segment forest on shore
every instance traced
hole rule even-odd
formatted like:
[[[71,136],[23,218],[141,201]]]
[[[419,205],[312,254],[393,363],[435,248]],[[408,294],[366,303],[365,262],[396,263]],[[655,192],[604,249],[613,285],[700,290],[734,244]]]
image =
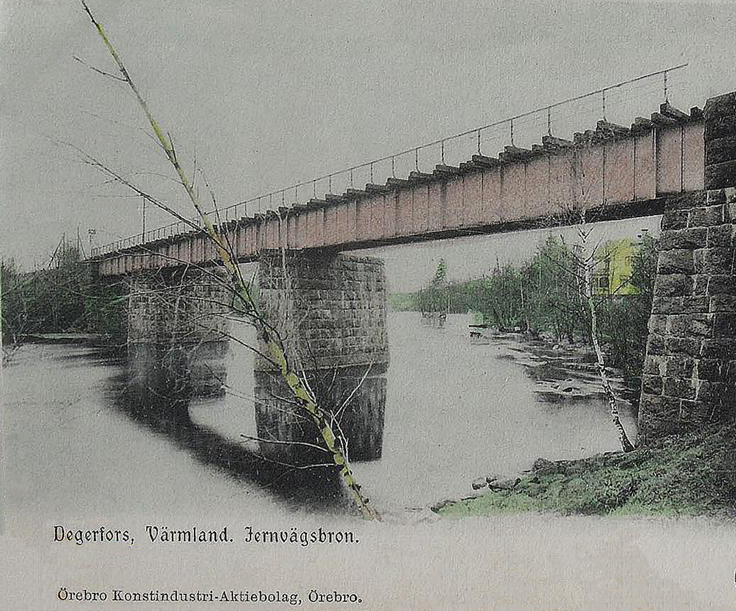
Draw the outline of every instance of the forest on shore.
[[[585,256],[576,245],[570,245],[562,238],[549,236],[536,250],[529,260],[519,265],[497,265],[482,277],[461,281],[449,281],[445,261],[440,261],[432,281],[417,292],[393,294],[390,298],[390,307],[398,311],[474,313],[475,322],[493,327],[501,331],[518,331],[534,337],[544,337],[553,342],[592,344],[590,310],[586,301],[583,269],[586,264]],[[657,240],[645,233],[631,250],[630,272],[618,286],[614,286],[606,279],[611,273],[610,249],[602,248],[593,265],[598,271],[597,277],[607,280],[597,284],[595,295],[599,335],[607,355],[607,364],[621,370],[627,385],[634,389],[639,385],[647,337],[647,327],[651,308],[657,260]]]
[[[80,248],[62,242],[46,268],[30,271],[22,271],[11,258],[0,263],[0,311],[2,315],[2,343],[6,346],[18,345],[26,336],[53,333],[93,333],[116,338],[123,334],[126,322],[124,312],[126,290],[120,284],[95,282],[90,267],[84,260]]]

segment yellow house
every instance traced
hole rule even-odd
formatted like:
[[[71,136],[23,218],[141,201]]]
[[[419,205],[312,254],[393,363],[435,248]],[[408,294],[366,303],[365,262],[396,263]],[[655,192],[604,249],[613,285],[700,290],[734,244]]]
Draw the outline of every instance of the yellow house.
[[[638,244],[628,237],[620,240],[606,242],[596,255],[596,263],[593,275],[594,291],[596,295],[628,295],[635,294],[636,290],[629,282],[631,275],[633,258],[638,248]]]

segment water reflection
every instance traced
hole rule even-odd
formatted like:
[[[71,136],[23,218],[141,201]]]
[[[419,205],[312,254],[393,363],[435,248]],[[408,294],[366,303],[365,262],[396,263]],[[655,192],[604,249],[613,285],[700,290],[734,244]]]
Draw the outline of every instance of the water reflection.
[[[318,399],[320,408],[329,416],[333,430],[341,434],[347,441],[350,460],[377,460],[381,458],[383,443],[384,415],[386,398],[386,364],[371,364],[364,366],[338,367],[327,369],[313,369],[301,373]],[[306,414],[305,410],[291,399],[292,391],[286,384],[280,372],[254,371],[254,387],[257,433],[262,453],[273,458],[306,464],[325,460],[324,451],[320,451],[324,443],[312,419]]]
[[[202,464],[216,468],[244,485],[253,484],[264,487],[284,501],[298,502],[299,506],[322,510],[339,505],[342,500],[336,469],[330,467],[275,459],[257,449],[251,449],[246,443],[228,438],[212,428],[193,421],[190,414],[192,399],[219,397],[225,394],[227,344],[220,342],[210,342],[193,348],[180,345],[175,348],[150,344],[137,345],[130,349],[124,373],[110,380],[114,407],[139,424],[183,449]]]

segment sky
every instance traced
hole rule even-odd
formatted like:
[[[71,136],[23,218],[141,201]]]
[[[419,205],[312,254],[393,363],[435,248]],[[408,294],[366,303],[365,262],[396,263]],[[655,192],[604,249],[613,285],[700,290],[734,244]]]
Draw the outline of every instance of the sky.
[[[108,1],[89,0],[161,124],[172,134],[181,158],[203,170],[220,204],[228,204],[641,75],[686,62],[688,67],[669,75],[670,100],[678,107],[703,106],[707,97],[736,90],[736,6],[726,3],[468,2],[259,2],[215,0]],[[0,0],[0,253],[27,267],[46,262],[62,235],[89,245],[88,229],[94,229],[97,246],[140,231],[142,202],[80,161],[78,148],[103,160],[184,212],[184,194],[172,181],[169,167],[146,133],[144,121],[132,97],[120,83],[93,72],[87,65],[113,71],[110,59],[77,0]],[[510,236],[456,240],[436,244],[383,249],[395,290],[411,289],[431,276],[439,256],[447,258],[451,278],[478,274],[511,252],[528,253],[540,238],[531,232],[522,238]],[[624,123],[657,109],[663,84],[657,79],[609,93],[608,114]],[[555,131],[592,128],[600,117],[599,100],[592,98],[553,117]],[[544,118],[517,123],[517,139],[538,139],[547,129]],[[508,143],[508,133],[489,130],[483,144],[492,155]],[[645,225],[656,229],[657,219],[630,221],[627,231],[635,235]],[[148,206],[148,228],[169,220]],[[621,234],[623,223],[610,230]]]

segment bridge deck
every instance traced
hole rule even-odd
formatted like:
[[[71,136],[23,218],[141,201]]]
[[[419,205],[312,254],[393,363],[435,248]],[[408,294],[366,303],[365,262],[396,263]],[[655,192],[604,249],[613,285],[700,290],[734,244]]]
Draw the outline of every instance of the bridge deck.
[[[387,244],[396,244],[535,226],[551,220],[560,222],[573,205],[595,210],[601,219],[640,216],[661,212],[661,196],[704,188],[703,122],[699,114],[670,117],[654,113],[651,121],[638,121],[629,129],[600,122],[597,130],[579,134],[574,143],[547,136],[530,150],[509,147],[496,158],[477,156],[458,167],[439,166],[431,173],[412,172],[405,180],[390,178],[385,185],[366,185],[365,190],[354,190],[267,213],[225,223],[221,228],[233,245],[240,262],[254,260],[261,250],[330,248],[345,250]],[[188,232],[95,257],[101,275],[116,275],[185,264],[212,265],[217,259],[213,246],[202,232]]]

